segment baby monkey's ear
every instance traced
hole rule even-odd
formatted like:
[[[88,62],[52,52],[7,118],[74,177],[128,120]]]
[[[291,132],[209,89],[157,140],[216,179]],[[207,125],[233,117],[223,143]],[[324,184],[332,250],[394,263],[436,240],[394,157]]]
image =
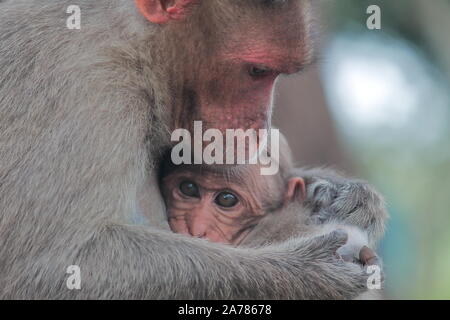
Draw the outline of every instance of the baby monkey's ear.
[[[286,196],[285,200],[286,204],[293,201],[298,201],[302,202],[305,200],[306,196],[306,190],[305,183],[304,179],[303,179],[299,177],[294,177],[289,179],[287,189]]]

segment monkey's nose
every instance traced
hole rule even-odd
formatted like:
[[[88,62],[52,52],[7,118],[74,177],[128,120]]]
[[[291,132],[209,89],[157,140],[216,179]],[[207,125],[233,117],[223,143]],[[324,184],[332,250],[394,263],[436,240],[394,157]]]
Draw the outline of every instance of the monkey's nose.
[[[204,224],[200,224],[197,222],[198,223],[193,223],[189,228],[191,236],[199,238],[205,238],[206,236],[207,230],[207,226]]]
[[[202,202],[193,208],[190,209],[186,216],[186,222],[188,230],[190,235],[194,237],[203,238],[207,237],[208,230],[210,230],[212,220],[210,208],[208,205]]]
[[[188,229],[191,236],[201,238],[205,238],[207,234],[207,232],[209,228],[209,224],[208,220],[205,216],[201,214],[196,214],[195,211],[187,222]]]

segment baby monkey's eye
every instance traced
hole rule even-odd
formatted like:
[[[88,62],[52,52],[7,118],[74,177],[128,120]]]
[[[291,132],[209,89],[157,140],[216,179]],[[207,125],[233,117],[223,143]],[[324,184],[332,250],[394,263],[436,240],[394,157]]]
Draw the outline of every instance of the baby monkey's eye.
[[[199,198],[200,196],[199,191],[197,186],[194,182],[188,181],[184,181],[179,185],[179,189],[185,196]]]
[[[217,195],[215,199],[215,203],[220,206],[226,208],[230,208],[235,206],[239,201],[237,197],[233,193],[227,192],[221,192],[221,193]]]

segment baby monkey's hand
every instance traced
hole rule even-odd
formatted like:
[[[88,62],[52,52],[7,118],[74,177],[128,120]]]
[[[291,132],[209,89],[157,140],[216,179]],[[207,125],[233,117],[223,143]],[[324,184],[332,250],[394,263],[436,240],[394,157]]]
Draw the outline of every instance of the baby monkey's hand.
[[[388,217],[383,198],[369,183],[363,181],[345,177],[331,170],[325,169],[314,169],[312,170],[303,170],[298,173],[304,177],[306,188],[306,196],[305,205],[311,209],[311,222],[314,224],[324,224],[330,222],[342,223],[355,226],[367,232],[369,243],[372,247],[384,232],[385,223]]]

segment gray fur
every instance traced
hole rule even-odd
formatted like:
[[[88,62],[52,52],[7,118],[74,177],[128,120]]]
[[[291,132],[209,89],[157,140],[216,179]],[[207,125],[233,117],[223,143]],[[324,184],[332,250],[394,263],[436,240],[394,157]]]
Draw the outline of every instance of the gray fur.
[[[316,224],[328,222],[342,223],[358,227],[368,233],[369,246],[374,247],[384,234],[386,222],[388,218],[384,198],[370,184],[365,181],[349,178],[330,169],[321,168],[319,169],[299,169],[294,174],[305,178],[307,196],[306,205],[311,211],[311,219]]]
[[[364,181],[348,178],[334,170],[328,169],[298,169],[288,170],[284,169],[289,172],[288,176],[305,178],[306,198],[304,203],[296,202],[289,204],[287,208],[273,212],[264,217],[241,244],[245,246],[256,247],[285,241],[295,236],[308,236],[326,233],[338,229],[348,230],[349,234],[353,232],[351,228],[363,231],[364,235],[356,235],[356,239],[362,236],[365,240],[358,240],[365,245],[374,248],[383,235],[388,215],[383,198],[371,185]]]
[[[317,235],[325,235],[334,230],[342,230],[348,237],[346,244],[337,249],[337,253],[353,260],[358,259],[361,248],[366,245],[375,250],[376,243],[383,235],[388,216],[383,198],[371,185],[364,181],[348,178],[330,169],[295,169],[290,171],[292,176],[304,178],[306,187],[306,199],[304,203],[294,202],[284,209],[267,215],[258,223],[247,237],[239,244],[244,247],[256,248],[286,241],[295,237],[313,237]],[[364,293],[354,299],[381,299],[382,295],[378,290],[372,290]],[[379,258],[379,266],[382,267],[382,263]],[[290,153],[289,148],[284,151]]]
[[[179,299],[183,298],[234,299],[238,298],[267,299],[333,299],[352,298],[364,290],[367,277],[359,265],[341,262],[333,254],[345,241],[345,235],[338,232],[314,238],[300,238],[258,249],[235,249],[177,235],[146,226],[132,225],[133,214],[137,209],[137,194],[154,170],[154,161],[168,143],[167,124],[172,111],[169,107],[177,96],[170,95],[169,81],[161,81],[167,74],[164,61],[171,58],[162,41],[165,31],[150,24],[138,15],[131,0],[12,0],[0,2],[0,298],[29,299]],[[65,27],[67,5],[80,4],[82,11],[82,30],[69,30]],[[69,290],[66,286],[66,267],[73,264],[81,266],[81,290]],[[159,197],[155,197],[152,215],[160,216],[163,206]],[[179,38],[171,41],[183,43]]]

